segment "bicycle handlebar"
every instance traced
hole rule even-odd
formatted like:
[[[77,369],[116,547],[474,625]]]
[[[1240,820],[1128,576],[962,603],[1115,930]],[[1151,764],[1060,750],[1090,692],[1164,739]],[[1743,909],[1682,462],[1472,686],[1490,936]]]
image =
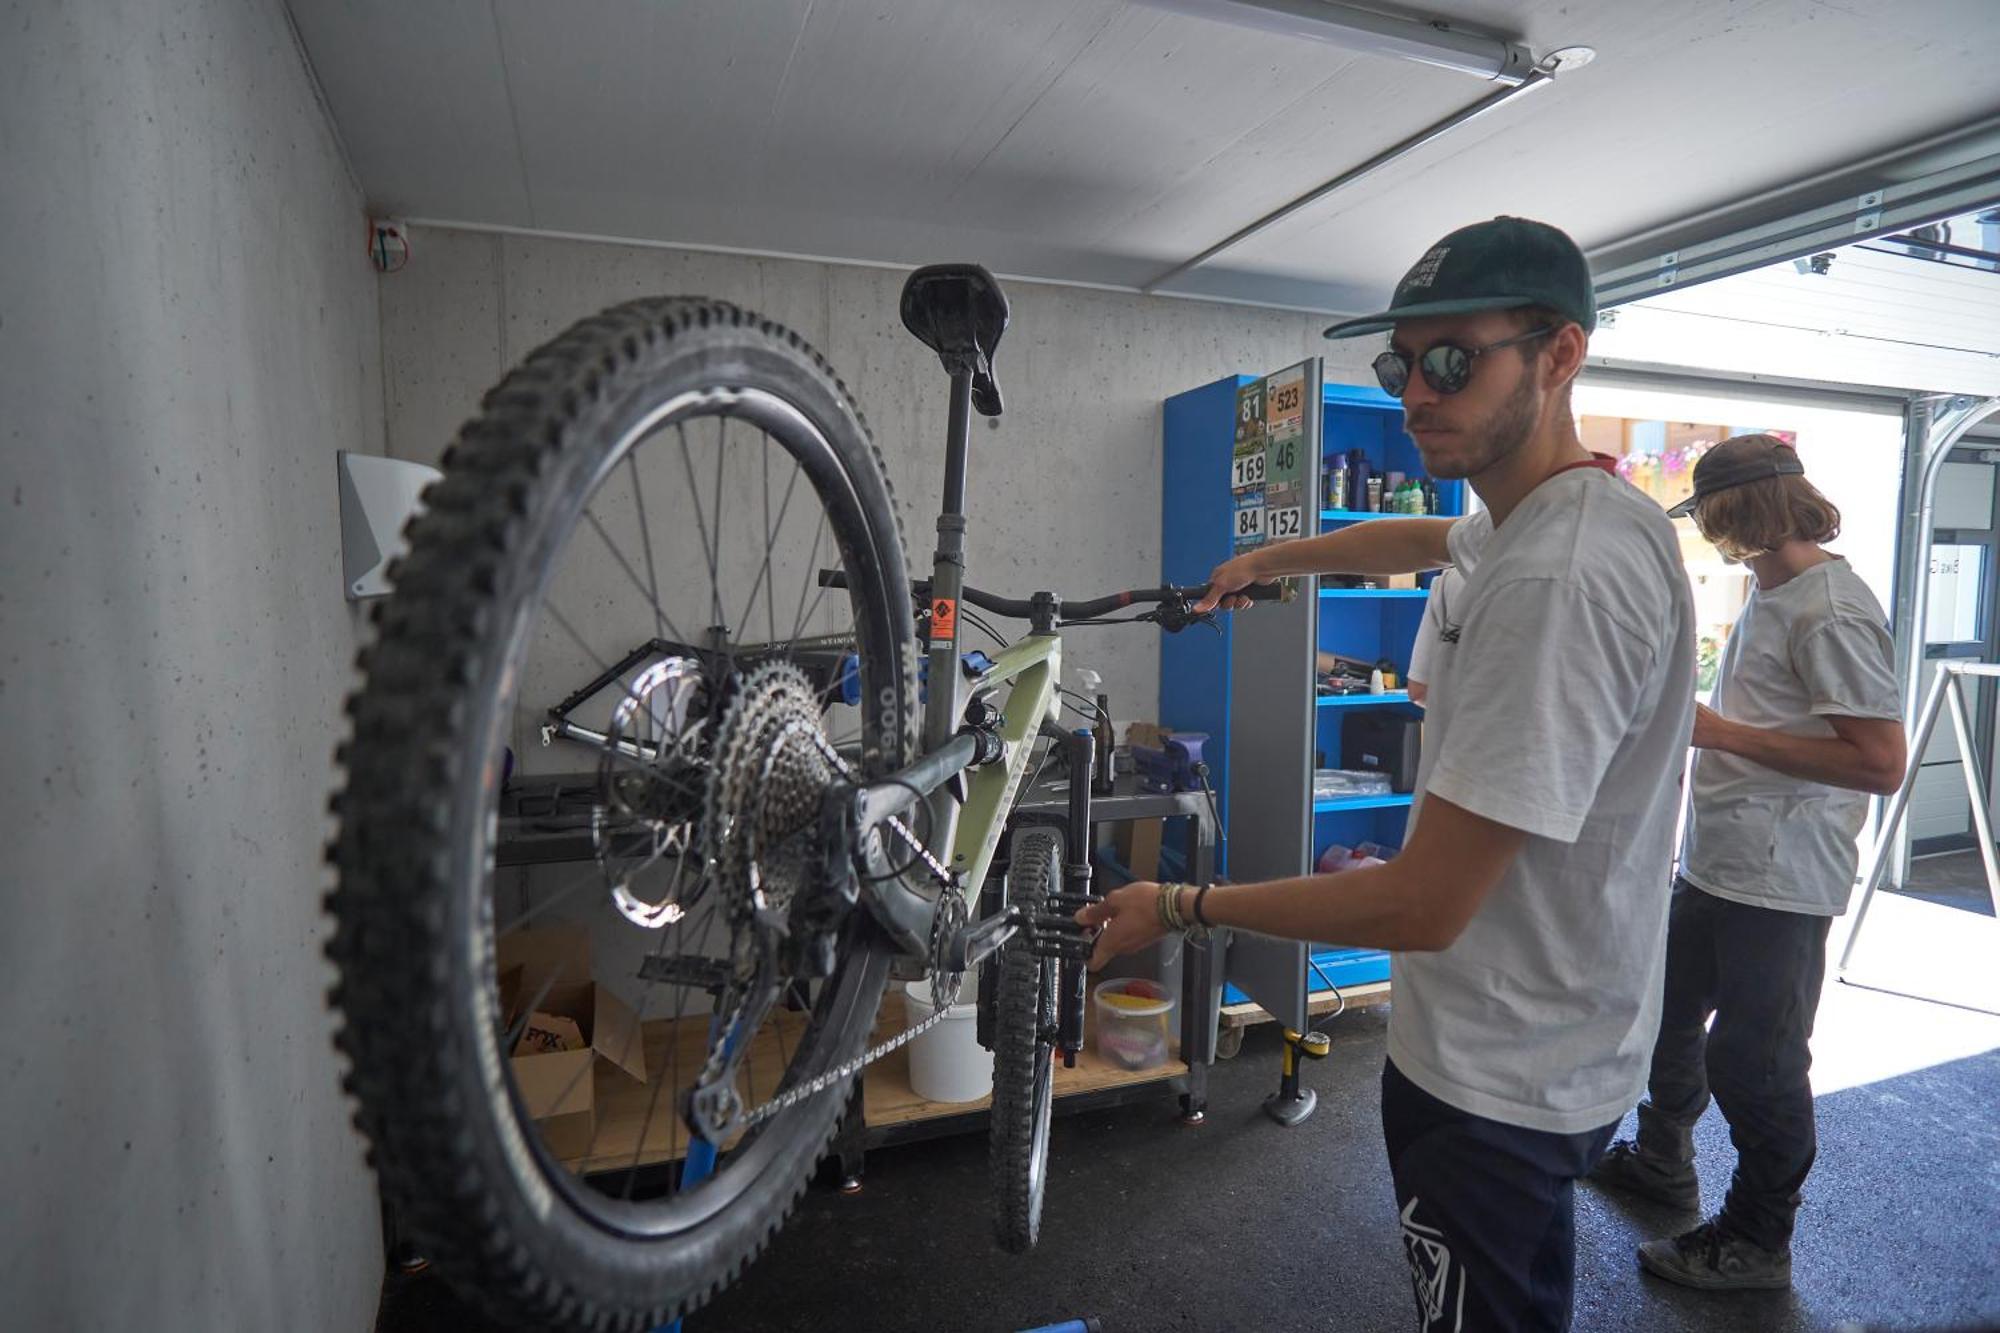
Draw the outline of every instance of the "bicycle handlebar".
[[[1139,603],[1192,604],[1207,593],[1208,584],[1180,587],[1167,584],[1156,588],[1127,590],[1092,599],[1061,602],[1061,609],[1065,620],[1086,620]],[[959,594],[965,602],[997,615],[1025,619],[1033,617],[1033,599],[1007,598],[966,585]],[[1291,602],[1296,594],[1292,584],[1285,582],[1274,584],[1253,584],[1234,594],[1255,601]],[[841,588],[847,587],[844,570],[821,570],[819,580],[822,587]],[[929,580],[912,580],[913,595],[929,597]]]

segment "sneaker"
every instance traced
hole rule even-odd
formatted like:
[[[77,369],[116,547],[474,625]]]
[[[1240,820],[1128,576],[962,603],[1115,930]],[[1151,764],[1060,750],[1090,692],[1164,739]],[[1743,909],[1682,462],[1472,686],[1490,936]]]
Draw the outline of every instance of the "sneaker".
[[[1698,1212],[1700,1207],[1699,1183],[1693,1166],[1687,1163],[1669,1163],[1643,1152],[1635,1141],[1621,1139],[1612,1144],[1586,1178],[1600,1186],[1689,1212]]]
[[[1771,1252],[1725,1229],[1718,1219],[1708,1221],[1677,1237],[1643,1243],[1636,1250],[1641,1267],[1656,1276],[1684,1286],[1706,1290],[1785,1289],[1791,1285],[1791,1260],[1789,1249]]]

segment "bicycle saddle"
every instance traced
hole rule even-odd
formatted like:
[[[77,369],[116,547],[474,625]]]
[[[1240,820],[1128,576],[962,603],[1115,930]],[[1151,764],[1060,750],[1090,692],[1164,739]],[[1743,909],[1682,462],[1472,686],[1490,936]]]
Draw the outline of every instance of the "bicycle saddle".
[[[903,287],[900,306],[902,319],[908,331],[938,354],[948,372],[969,367],[972,376],[971,398],[974,408],[983,416],[998,416],[1002,410],[1001,394],[991,366],[992,356],[1009,321],[1009,306],[999,283],[984,267],[974,264],[929,265],[912,272]]]

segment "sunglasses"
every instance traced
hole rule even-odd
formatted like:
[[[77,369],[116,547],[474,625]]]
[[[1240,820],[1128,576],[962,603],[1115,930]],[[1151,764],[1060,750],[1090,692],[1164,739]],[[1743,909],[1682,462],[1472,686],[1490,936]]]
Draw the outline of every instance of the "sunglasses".
[[[1429,347],[1414,363],[1431,389],[1441,394],[1455,394],[1467,386],[1472,376],[1475,360],[1487,352],[1521,344],[1554,332],[1554,326],[1546,326],[1482,346],[1469,348],[1446,341]],[[1400,398],[1407,388],[1413,367],[1413,358],[1405,353],[1389,349],[1374,359],[1372,367],[1382,388],[1392,396]]]

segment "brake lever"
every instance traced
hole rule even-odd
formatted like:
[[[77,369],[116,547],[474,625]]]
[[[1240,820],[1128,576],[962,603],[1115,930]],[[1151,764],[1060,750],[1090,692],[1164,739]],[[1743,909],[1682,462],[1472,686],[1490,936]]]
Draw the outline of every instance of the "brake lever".
[[[1171,601],[1162,602],[1155,611],[1147,613],[1141,618],[1153,620],[1169,633],[1176,633],[1193,625],[1206,625],[1220,634],[1220,628],[1216,620],[1215,612],[1195,613],[1186,597],[1178,597]]]

